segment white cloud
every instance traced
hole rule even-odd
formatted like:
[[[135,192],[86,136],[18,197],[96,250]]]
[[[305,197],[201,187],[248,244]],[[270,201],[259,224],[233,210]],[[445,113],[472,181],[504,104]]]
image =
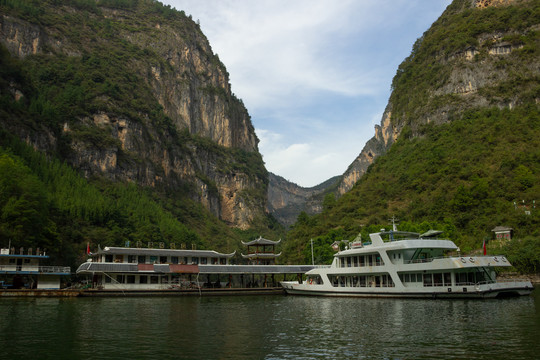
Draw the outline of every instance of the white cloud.
[[[391,80],[399,63],[409,54],[413,44],[452,0],[433,1],[429,0],[258,0],[164,0],[169,4],[198,20],[213,49],[227,67],[233,92],[242,99],[252,117],[257,134],[261,140],[259,146],[268,170],[304,186],[311,186],[343,173],[374,133],[373,125],[379,122],[389,95]]]

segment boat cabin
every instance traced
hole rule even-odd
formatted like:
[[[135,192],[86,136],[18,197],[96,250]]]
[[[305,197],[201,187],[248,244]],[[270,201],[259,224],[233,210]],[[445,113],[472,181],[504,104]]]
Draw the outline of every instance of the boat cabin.
[[[45,253],[38,248],[35,252],[30,248],[26,250],[22,247],[18,251],[14,248],[0,249],[0,288],[5,289],[60,289],[61,285],[61,276],[69,276],[71,273],[70,267],[50,266],[44,266],[39,262],[50,258]]]

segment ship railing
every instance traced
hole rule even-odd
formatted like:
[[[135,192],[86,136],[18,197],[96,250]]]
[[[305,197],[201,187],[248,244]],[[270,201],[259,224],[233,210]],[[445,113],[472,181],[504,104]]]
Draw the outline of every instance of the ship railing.
[[[71,271],[70,267],[52,266],[39,266],[39,272],[46,273],[70,273]]]
[[[433,258],[417,259],[416,259],[404,261],[405,264],[409,264],[424,263],[431,262],[436,259],[444,258],[446,257],[437,257]]]
[[[29,272],[50,273],[70,273],[71,271],[70,267],[52,266],[46,266],[24,265],[0,265],[0,271],[8,271],[10,272],[14,271],[21,272]]]

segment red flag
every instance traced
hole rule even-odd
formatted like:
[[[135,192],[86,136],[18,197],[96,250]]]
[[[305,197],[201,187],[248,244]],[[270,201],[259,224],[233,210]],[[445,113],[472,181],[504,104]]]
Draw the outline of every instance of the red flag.
[[[87,244],[87,250],[86,251],[87,255],[90,255],[91,254],[90,250],[89,241]]]
[[[483,241],[483,252],[484,256],[487,255],[486,244],[485,238]]]

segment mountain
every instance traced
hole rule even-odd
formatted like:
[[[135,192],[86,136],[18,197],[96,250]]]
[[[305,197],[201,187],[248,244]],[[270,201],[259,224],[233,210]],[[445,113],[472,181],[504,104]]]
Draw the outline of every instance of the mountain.
[[[271,232],[280,228],[267,213],[268,175],[258,149],[258,141],[249,115],[241,100],[232,93],[227,70],[196,23],[182,11],[178,11],[153,0],[128,1],[124,0],[0,0],[0,162],[6,172],[0,174],[0,182],[12,192],[0,195],[0,207],[4,215],[0,221],[0,236],[3,240],[14,239],[27,246],[56,248],[55,254],[61,257],[60,241],[65,244],[64,252],[75,253],[88,242],[92,245],[122,245],[126,242],[180,243],[231,251],[240,244],[242,238]],[[22,183],[6,174],[11,171],[29,180]],[[41,203],[39,212],[33,211],[31,204]],[[32,224],[40,225],[31,232]]]
[[[130,181],[144,186],[176,188],[186,183],[193,187],[192,196],[215,215],[232,226],[246,229],[257,216],[265,216],[267,175],[257,147],[258,142],[248,113],[241,101],[232,94],[226,70],[196,23],[190,18],[155,1],[89,1],[3,1],[0,22],[0,38],[2,44],[14,58],[20,59],[22,66],[29,76],[27,84],[9,80],[9,92],[39,115],[40,119],[24,127],[17,121],[3,117],[2,126],[42,151],[59,153],[70,165],[81,170],[85,177],[100,176],[116,181]],[[29,82],[34,88],[24,88]]]
[[[412,53],[400,66],[392,84],[393,91],[380,123],[375,128],[375,136],[370,140],[345,173],[338,192],[343,195],[359,180],[376,157],[385,153],[396,140],[404,128],[418,136],[421,127],[427,124],[441,124],[450,122],[471,108],[495,106],[501,108],[510,108],[536,98],[535,87],[538,81],[538,73],[534,67],[537,63],[533,55],[536,51],[537,5],[535,1],[506,0],[453,1],[444,13],[422,37],[417,40]]]
[[[492,228],[501,224],[514,228],[515,235],[523,239],[532,236],[531,255],[540,256],[538,236],[540,217],[535,204],[540,192],[540,2],[521,0],[481,1],[455,0],[414,45],[410,56],[401,63],[392,82],[392,92],[381,122],[372,138],[348,169],[339,185],[341,196],[337,202],[318,215],[300,218],[290,232],[287,253],[291,262],[306,261],[311,257],[305,241],[314,237],[317,250],[329,256],[322,248],[336,239],[352,238],[359,232],[365,235],[388,225],[388,219],[395,216],[401,220],[400,229],[421,231],[436,227],[445,230],[464,252],[480,248],[483,239],[490,238]]]
[[[301,212],[305,212],[311,215],[319,213],[322,211],[324,196],[330,193],[339,180],[339,176],[330,179],[316,186],[309,188],[301,187],[273,173],[269,173],[268,198],[268,210],[280,223],[286,226],[290,226],[294,223]]]

